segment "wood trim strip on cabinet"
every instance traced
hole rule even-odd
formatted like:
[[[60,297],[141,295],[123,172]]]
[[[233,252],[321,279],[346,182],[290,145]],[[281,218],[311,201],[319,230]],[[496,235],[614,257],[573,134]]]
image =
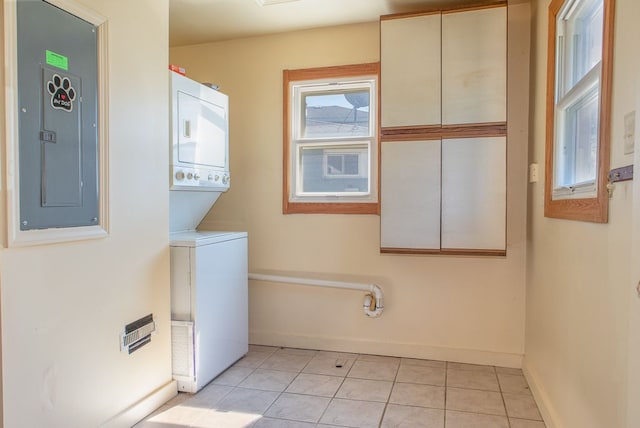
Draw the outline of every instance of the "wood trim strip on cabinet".
[[[380,133],[382,141],[397,141],[428,140],[458,138],[487,137],[499,137],[507,135],[507,122],[495,122],[493,123],[478,123],[447,125],[440,125],[420,126],[404,127],[382,128]]]
[[[446,14],[462,12],[487,9],[494,8],[503,7],[507,7],[507,1],[497,1],[492,3],[477,5],[462,6],[454,8],[443,9],[441,14]]]
[[[475,2],[470,2],[466,5],[447,7],[439,7],[427,8],[418,12],[409,12],[392,14],[380,16],[381,21],[414,17],[435,14],[443,14],[477,10],[507,6],[507,0],[497,0],[493,2],[481,4],[472,4]]]
[[[396,141],[419,140],[432,140],[441,139],[442,131],[442,127],[439,125],[431,125],[427,126],[416,126],[404,127],[382,128],[380,134],[382,141]]]
[[[383,254],[418,255],[442,255],[453,256],[451,255],[460,256],[485,256],[502,257],[506,256],[506,250],[478,249],[451,249],[447,248],[439,249],[427,249],[405,248],[395,248],[381,247],[379,252]]]
[[[407,248],[398,248],[380,247],[380,253],[387,254],[414,254],[418,255],[422,254],[435,255],[441,255],[441,249],[429,249]]]
[[[430,15],[441,14],[441,9],[437,8],[439,9],[427,10],[419,12],[410,12],[393,14],[385,15],[380,16],[380,21],[385,21],[397,19],[402,19],[423,16]]]
[[[495,122],[493,123],[474,123],[466,124],[444,125],[442,127],[442,138],[455,138],[478,137],[499,137],[507,135],[507,122]]]
[[[478,256],[492,256],[501,257],[506,256],[506,250],[484,249],[462,249],[446,248],[441,249],[441,254],[446,255],[455,255]]]

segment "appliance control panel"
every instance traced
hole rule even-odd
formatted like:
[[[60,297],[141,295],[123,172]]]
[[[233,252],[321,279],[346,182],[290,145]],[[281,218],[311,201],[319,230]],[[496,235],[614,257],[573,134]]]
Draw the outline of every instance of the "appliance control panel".
[[[170,169],[171,174],[170,183],[171,185],[170,190],[191,190],[214,191],[219,191],[224,192],[228,190],[230,186],[230,175],[228,171],[222,171],[214,169],[204,168],[190,168],[179,166],[172,166]]]

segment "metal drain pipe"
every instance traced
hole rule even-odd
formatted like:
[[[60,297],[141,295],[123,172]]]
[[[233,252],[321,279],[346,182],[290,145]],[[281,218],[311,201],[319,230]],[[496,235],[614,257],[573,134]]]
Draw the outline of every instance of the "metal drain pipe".
[[[364,313],[368,316],[374,318],[380,316],[384,308],[383,303],[383,291],[378,285],[374,284],[353,283],[349,282],[323,280],[281,275],[276,275],[249,273],[247,279],[252,280],[279,283],[286,283],[303,285],[356,290],[368,292],[365,296],[363,306]]]

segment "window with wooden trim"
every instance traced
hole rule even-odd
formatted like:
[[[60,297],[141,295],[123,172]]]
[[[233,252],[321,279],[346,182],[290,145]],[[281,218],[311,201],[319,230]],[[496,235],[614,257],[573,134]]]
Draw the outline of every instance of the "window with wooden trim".
[[[609,154],[613,36],[613,14],[614,0],[553,0],[549,7],[549,17],[546,157],[545,198],[545,216],[550,217],[593,222],[608,222],[608,209],[607,177],[609,165]]]
[[[364,64],[284,71],[284,143],[283,210],[285,214],[302,213],[378,214],[378,93],[379,63]]]

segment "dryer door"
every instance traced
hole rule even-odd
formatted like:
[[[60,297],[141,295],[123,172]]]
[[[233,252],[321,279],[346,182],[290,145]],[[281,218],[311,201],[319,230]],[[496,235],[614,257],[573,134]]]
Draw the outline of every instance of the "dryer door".
[[[227,168],[227,121],[225,107],[218,105],[178,90],[178,122],[178,161],[182,163],[219,168]]]

